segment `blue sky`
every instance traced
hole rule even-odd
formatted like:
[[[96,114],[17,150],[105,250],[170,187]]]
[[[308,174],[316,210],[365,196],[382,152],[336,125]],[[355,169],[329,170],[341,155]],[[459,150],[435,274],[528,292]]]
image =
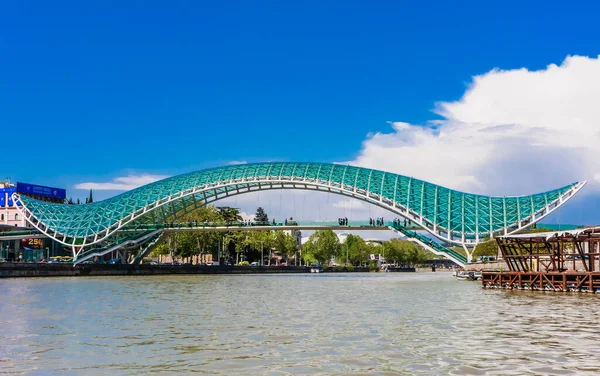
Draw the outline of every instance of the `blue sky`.
[[[598,4],[567,5],[558,1],[503,2],[383,1],[321,1],[294,3],[278,1],[186,2],[57,2],[25,1],[4,3],[0,15],[0,123],[4,132],[6,159],[2,174],[15,180],[67,188],[71,196],[84,198],[86,193],[73,188],[82,182],[109,182],[118,177],[143,174],[166,176],[236,161],[288,160],[293,161],[351,161],[377,168],[377,162],[360,163],[374,135],[401,133],[387,122],[404,122],[424,128],[446,117],[436,110],[436,103],[460,101],[476,75],[483,75],[495,69],[545,70],[550,63],[560,65],[568,55],[598,57],[600,37],[597,27]],[[538,186],[507,186],[508,195],[528,189],[551,189],[571,182],[569,174]],[[461,189],[465,184],[443,180],[439,182]],[[96,197],[107,197],[119,191],[97,191]],[[590,219],[567,214],[561,221]],[[400,161],[394,172],[403,173]],[[484,174],[477,179],[487,182]]]

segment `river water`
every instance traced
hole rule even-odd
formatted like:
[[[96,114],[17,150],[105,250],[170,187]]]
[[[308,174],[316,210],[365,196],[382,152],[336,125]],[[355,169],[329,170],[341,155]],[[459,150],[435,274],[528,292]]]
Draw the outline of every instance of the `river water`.
[[[48,278],[0,280],[0,374],[63,375],[160,375],[193,373],[230,375],[395,374],[453,375],[594,374],[600,372],[598,295],[484,290],[478,282],[457,281],[448,273],[358,273],[354,274],[258,275],[212,275],[85,278]]]

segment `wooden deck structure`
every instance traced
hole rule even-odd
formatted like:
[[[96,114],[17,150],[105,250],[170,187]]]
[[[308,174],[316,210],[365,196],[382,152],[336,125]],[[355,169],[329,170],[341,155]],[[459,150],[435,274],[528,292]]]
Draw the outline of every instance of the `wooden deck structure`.
[[[573,230],[512,235],[497,238],[498,245],[509,270],[505,272],[482,272],[482,278],[483,288],[497,288],[530,290],[600,292],[600,226]]]

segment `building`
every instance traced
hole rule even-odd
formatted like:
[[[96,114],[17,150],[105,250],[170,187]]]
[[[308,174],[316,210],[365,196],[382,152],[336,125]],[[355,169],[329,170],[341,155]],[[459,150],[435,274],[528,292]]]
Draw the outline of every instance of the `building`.
[[[12,199],[12,194],[17,192],[16,186],[7,181],[8,182],[0,182],[0,226],[23,227],[27,227],[27,222],[18,212],[15,204]]]
[[[9,180],[0,183],[0,226],[23,227],[30,227],[24,217],[18,211],[15,203],[12,199],[12,193],[18,193],[38,200],[55,203],[64,203],[66,198],[66,190],[58,188],[49,187],[17,182],[17,184],[11,184]]]
[[[290,235],[294,237],[296,242],[296,247],[299,248],[301,247],[302,243],[302,232],[299,230],[284,230],[283,233],[287,235]]]
[[[0,183],[0,231],[10,231],[21,230],[32,227],[17,209],[17,205],[12,198],[13,193],[17,193],[43,201],[54,203],[65,203],[66,191],[63,189],[23,183],[11,184],[8,180]],[[10,260],[37,261],[41,259],[60,254],[64,254],[62,245],[48,238],[33,237],[29,239],[5,240],[0,242],[0,258]]]

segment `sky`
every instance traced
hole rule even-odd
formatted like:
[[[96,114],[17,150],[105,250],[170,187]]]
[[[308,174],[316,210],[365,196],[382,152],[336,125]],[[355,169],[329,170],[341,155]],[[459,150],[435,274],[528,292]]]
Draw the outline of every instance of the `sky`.
[[[578,196],[546,220],[550,223],[599,224],[600,159],[596,157],[600,140],[600,31],[596,25],[600,6],[594,2],[530,1],[483,2],[479,1],[306,1],[301,2],[263,1],[175,1],[5,2],[0,8],[0,123],[4,139],[5,162],[0,176],[16,181],[66,188],[70,197],[84,199],[92,187],[96,201],[168,176],[227,164],[266,161],[303,161],[347,163],[412,176],[455,189],[490,195],[532,194],[586,179],[589,183]],[[363,203],[325,194],[294,192],[266,192],[240,196],[222,203],[239,207],[249,216],[261,205],[276,218],[293,216],[302,219],[364,218],[391,215]]]

